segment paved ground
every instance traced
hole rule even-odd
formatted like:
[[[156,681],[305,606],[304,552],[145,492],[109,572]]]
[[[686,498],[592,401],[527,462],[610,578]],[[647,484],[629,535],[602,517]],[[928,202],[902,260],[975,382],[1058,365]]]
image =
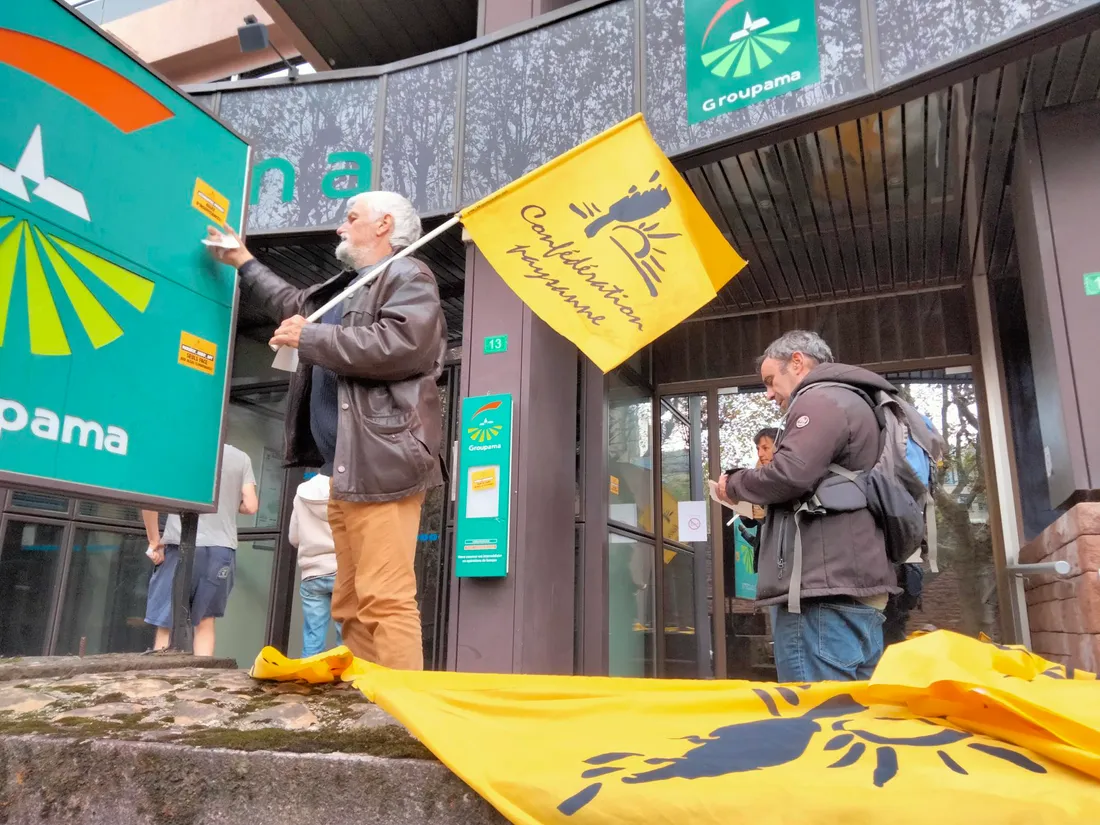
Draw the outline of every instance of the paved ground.
[[[432,759],[429,752],[388,715],[347,684],[313,686],[291,683],[259,683],[244,672],[206,661],[204,668],[178,666],[195,664],[191,657],[132,657],[90,657],[84,660],[0,660],[0,735],[42,734],[174,743],[245,750],[363,753],[386,757]],[[120,661],[137,670],[113,672]],[[39,676],[38,672],[71,673],[66,676]]]

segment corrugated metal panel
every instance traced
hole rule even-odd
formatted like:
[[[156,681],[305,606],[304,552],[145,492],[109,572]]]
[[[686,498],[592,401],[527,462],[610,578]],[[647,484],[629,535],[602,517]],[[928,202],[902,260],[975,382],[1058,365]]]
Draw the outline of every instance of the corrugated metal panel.
[[[279,0],[280,5],[306,37],[334,67],[341,69],[384,64],[416,56],[471,40],[476,36],[478,0]]]
[[[1015,270],[1010,178],[1019,114],[1031,108],[1056,106],[1100,97],[1100,34],[1094,31],[1042,53],[880,113],[685,171],[685,176],[720,228],[750,263],[698,317],[710,316],[955,284],[971,277],[982,251],[992,278],[1012,277]],[[970,249],[965,192],[972,184],[983,246]]]
[[[680,324],[653,345],[653,372],[656,383],[709,380],[716,378],[742,379],[757,376],[756,360],[771,341],[790,329],[814,329],[827,340],[839,361],[881,369],[899,369],[903,363],[917,359],[933,360],[962,359],[970,354],[967,296],[961,288],[883,296],[746,315],[738,318],[711,318],[695,323]]]

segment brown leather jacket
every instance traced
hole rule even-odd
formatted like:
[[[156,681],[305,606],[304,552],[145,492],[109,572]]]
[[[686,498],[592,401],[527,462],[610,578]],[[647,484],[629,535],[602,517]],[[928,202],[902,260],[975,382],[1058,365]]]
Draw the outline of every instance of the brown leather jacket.
[[[341,325],[309,324],[302,331],[299,347],[299,366],[289,385],[285,423],[287,466],[321,467],[322,460],[311,434],[309,409],[313,364],[336,372],[339,405],[332,496],[340,500],[377,502],[397,500],[441,484],[442,415],[437,380],[442,371],[447,335],[436,280],[428,267],[417,259],[405,258],[393,262],[373,283],[346,300]],[[308,316],[351,282],[348,273],[303,291],[290,285],[255,258],[240,267],[241,301],[255,308],[277,323],[296,314]]]
[[[757,602],[764,604],[787,603],[792,581],[795,511],[830,473],[829,464],[861,472],[873,468],[880,451],[880,429],[873,409],[856,391],[830,386],[809,390],[817,382],[839,382],[856,385],[866,392],[894,389],[885,379],[860,367],[831,363],[816,366],[799,385],[791,400],[785,426],[777,439],[772,464],[757,469],[736,471],[727,481],[727,494],[734,500],[767,505],[767,517],[759,532]],[[869,510],[805,515],[801,527],[803,544],[800,598],[845,597],[864,598],[897,592],[895,571],[886,554],[884,538]]]

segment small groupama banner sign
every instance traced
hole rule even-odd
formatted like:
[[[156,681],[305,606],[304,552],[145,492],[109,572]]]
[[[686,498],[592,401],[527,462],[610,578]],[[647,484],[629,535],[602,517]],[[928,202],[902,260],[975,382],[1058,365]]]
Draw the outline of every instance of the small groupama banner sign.
[[[689,123],[693,124],[779,96],[820,81],[820,61],[815,0],[685,0],[686,75]]]
[[[510,393],[465,398],[462,402],[458,466],[458,514],[456,530],[455,573],[456,577],[504,577],[508,572],[513,450],[513,403]]]

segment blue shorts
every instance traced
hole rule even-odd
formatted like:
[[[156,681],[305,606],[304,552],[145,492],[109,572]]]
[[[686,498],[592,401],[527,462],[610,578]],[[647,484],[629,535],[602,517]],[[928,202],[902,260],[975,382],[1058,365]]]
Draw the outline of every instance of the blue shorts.
[[[203,546],[196,548],[192,571],[191,602],[190,607],[193,625],[198,625],[204,618],[224,616],[229,595],[233,585],[235,566],[235,550],[220,546]],[[163,628],[172,628],[172,592],[174,575],[180,560],[180,551],[178,545],[168,545],[165,549],[165,561],[154,569],[148,588],[146,623]]]

